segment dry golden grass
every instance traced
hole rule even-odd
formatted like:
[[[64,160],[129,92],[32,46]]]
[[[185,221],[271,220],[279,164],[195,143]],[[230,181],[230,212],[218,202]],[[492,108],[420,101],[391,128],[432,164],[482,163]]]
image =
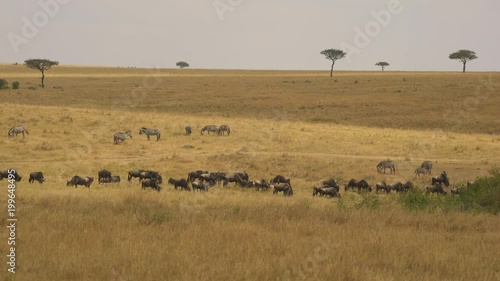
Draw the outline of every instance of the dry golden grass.
[[[459,213],[412,213],[404,210],[396,203],[398,195],[364,195],[342,192],[343,200],[311,197],[311,187],[322,179],[333,177],[344,183],[351,178],[365,178],[371,183],[382,181],[412,180],[421,188],[430,183],[430,176],[415,177],[413,171],[424,160],[434,161],[434,174],[445,169],[455,185],[485,174],[500,163],[498,74],[478,73],[338,73],[335,83],[319,72],[109,69],[96,67],[56,67],[47,73],[47,89],[28,90],[38,82],[38,73],[22,67],[0,65],[0,78],[21,81],[21,90],[0,91],[3,136],[0,140],[1,169],[16,167],[25,178],[18,184],[18,280],[328,280],[496,280],[500,278],[498,241],[500,226],[497,216]],[[211,189],[208,194],[175,191],[165,182],[160,193],[140,190],[138,182],[126,183],[126,172],[138,168],[159,170],[164,177],[185,177],[190,170],[229,171],[246,170],[254,180],[284,174],[292,177],[295,195],[291,198],[232,187]],[[103,167],[121,176],[123,183],[99,186],[96,182],[91,189],[65,187],[65,182],[75,174],[96,176]],[[232,131],[231,137],[201,136],[198,129],[207,124],[230,124]],[[377,174],[375,167],[378,162],[388,158],[395,160],[399,169],[395,176]],[[137,133],[141,126],[156,127],[162,131],[161,140],[157,142]],[[6,133],[10,126],[25,125],[31,134],[24,138],[7,138]],[[28,173],[39,170],[44,172],[47,182],[41,185],[27,183]],[[134,137],[119,145],[113,145],[113,133],[130,129]],[[193,136],[183,136],[186,123],[194,128]],[[363,204],[374,201],[379,208],[362,208]],[[0,212],[2,221],[6,220],[6,212]],[[0,254],[5,257],[5,247],[0,247]],[[0,199],[3,203],[7,195],[2,193]]]

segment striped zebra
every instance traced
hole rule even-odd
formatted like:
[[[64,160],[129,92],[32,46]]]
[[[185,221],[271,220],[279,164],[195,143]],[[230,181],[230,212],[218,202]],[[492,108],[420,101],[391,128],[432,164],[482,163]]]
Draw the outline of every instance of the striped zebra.
[[[220,125],[219,127],[218,134],[220,135],[224,135],[224,132],[227,132],[228,137],[230,133],[230,127],[227,125]]]
[[[15,133],[16,137],[18,134],[22,133],[24,139],[25,135],[25,133],[28,134],[30,133],[27,130],[24,126],[15,126],[17,127],[12,127],[8,132],[8,136],[10,137],[14,136]]]
[[[117,144],[120,142],[125,142],[125,141],[127,137],[132,138],[131,131],[126,131],[125,133],[121,132],[115,133],[114,136],[114,143]]]
[[[220,127],[216,125],[206,125],[208,126],[204,126],[201,130],[201,134],[202,136],[205,131],[207,131],[209,135],[211,133],[209,132],[219,133]]]
[[[149,129],[145,127],[142,127],[139,132],[139,134],[146,134],[148,140],[150,140],[150,135],[155,135],[157,137],[156,141],[158,141],[159,140],[161,135],[159,130],[157,129]]]
[[[380,174],[381,173],[383,168],[383,172],[385,175],[386,169],[390,169],[390,174],[396,173],[396,169],[395,164],[392,160],[387,160],[380,162],[377,166],[377,170]]]

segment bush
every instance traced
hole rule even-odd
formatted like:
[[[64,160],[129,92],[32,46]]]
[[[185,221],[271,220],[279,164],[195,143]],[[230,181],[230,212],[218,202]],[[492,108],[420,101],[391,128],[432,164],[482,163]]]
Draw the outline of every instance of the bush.
[[[491,176],[479,179],[471,186],[464,186],[458,187],[460,191],[459,195],[454,196],[449,194],[445,196],[439,195],[426,195],[423,191],[413,190],[401,196],[399,202],[402,206],[410,210],[431,210],[440,209],[446,211],[485,212],[495,214],[500,214],[500,170],[492,170]]]
[[[14,81],[13,83],[12,81],[12,89],[19,89],[20,83],[18,81]]]
[[[0,79],[0,90],[4,89],[8,89],[8,84],[7,80],[3,79]]]

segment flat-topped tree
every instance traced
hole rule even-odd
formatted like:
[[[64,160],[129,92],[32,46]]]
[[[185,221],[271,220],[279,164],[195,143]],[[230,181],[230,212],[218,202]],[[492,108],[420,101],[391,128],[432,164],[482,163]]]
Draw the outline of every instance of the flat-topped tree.
[[[177,62],[176,65],[177,66],[182,69],[186,67],[189,67],[189,64],[187,62],[181,61],[179,62]]]
[[[389,63],[385,62],[379,62],[374,65],[381,66],[381,70],[384,71],[386,66],[389,66]]]
[[[334,49],[328,49],[321,51],[320,54],[325,55],[326,59],[332,60],[332,64],[331,68],[330,77],[332,77],[333,73],[333,68],[336,61],[343,58],[348,54],[344,52],[345,51]]]
[[[456,52],[449,55],[449,58],[453,60],[460,60],[463,64],[463,73],[465,73],[466,69],[466,63],[471,60],[477,59],[476,53],[474,51],[466,50],[460,50]]]
[[[58,62],[45,59],[29,59],[25,61],[25,65],[30,68],[38,70],[42,73],[41,80],[42,89],[44,86],[45,71],[50,69],[53,65],[58,65]]]

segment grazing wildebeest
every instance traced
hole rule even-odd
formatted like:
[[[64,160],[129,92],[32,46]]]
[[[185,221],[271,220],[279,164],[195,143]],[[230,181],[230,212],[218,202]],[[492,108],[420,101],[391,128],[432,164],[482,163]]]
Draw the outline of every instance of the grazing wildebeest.
[[[292,196],[293,194],[293,190],[290,184],[288,183],[278,183],[270,186],[273,187],[273,194],[277,194],[279,192],[283,192],[284,194],[284,196]]]
[[[237,182],[241,187],[246,188],[254,187],[254,183],[252,181],[242,180],[239,176],[237,176],[241,179]]]
[[[161,187],[156,180],[152,179],[144,179],[141,184],[142,188],[143,189],[147,189],[145,188],[149,187],[153,189],[158,191],[158,193],[161,189]]]
[[[399,193],[400,192],[406,192],[413,188],[413,184],[409,181],[404,182],[406,183],[397,182],[390,185],[387,185],[390,189],[395,191]]]
[[[319,186],[314,186],[313,189],[313,196],[317,196],[315,195],[322,196],[326,196],[331,198],[333,197],[337,197],[341,198],[339,191],[335,187],[326,185],[321,185]]]
[[[205,131],[207,131],[209,135],[211,133],[209,132],[218,133],[219,133],[219,129],[220,127],[216,125],[206,125],[208,126],[204,126],[201,130],[201,134],[202,136]]]
[[[395,174],[396,170],[395,163],[391,160],[385,160],[381,162],[377,165],[377,170],[380,174],[382,172],[382,168],[384,174],[386,173],[386,169],[389,168],[390,170],[390,174]]]
[[[427,194],[432,193],[436,193],[446,195],[447,193],[440,184],[435,184],[435,185],[427,187],[426,190],[426,192]]]
[[[241,182],[244,181],[248,181],[249,179],[249,177],[247,173],[245,172],[236,172],[231,174],[225,175],[223,179],[226,183],[233,182],[241,185]]]
[[[280,175],[278,175],[274,177],[270,182],[270,184],[282,183],[286,183],[290,184],[290,179],[291,178]]]
[[[120,142],[125,142],[125,141],[127,137],[132,138],[132,136],[131,131],[126,131],[125,133],[121,132],[115,133],[114,136],[114,144],[118,144]]]
[[[169,178],[168,183],[172,185],[174,185],[174,189],[177,189],[177,187],[181,187],[182,190],[186,190],[189,191],[191,190],[188,185],[188,181],[185,179],[184,178],[178,179]]]
[[[140,175],[141,177],[141,173],[142,173],[146,170],[140,169],[136,170],[133,170],[128,172],[128,181],[131,182],[131,179],[134,178],[139,178],[139,182],[141,180]]]
[[[432,178],[432,185],[436,185],[437,184],[441,185],[443,182],[448,188],[449,184],[449,179],[445,171],[444,171],[438,176],[436,176]]]
[[[378,194],[379,190],[383,190],[386,193],[390,193],[391,189],[390,185],[389,187],[385,182],[380,182],[376,184],[376,191]]]
[[[22,177],[16,172],[18,171],[14,169],[10,169],[8,170],[0,171],[0,180],[3,180],[4,178],[8,179],[9,178],[9,174],[12,174],[14,176],[14,180],[17,182],[21,181]],[[10,171],[11,173],[8,172]]]
[[[150,140],[150,135],[154,135],[158,138],[155,140],[158,141],[159,140],[161,135],[159,130],[155,128],[156,129],[151,129],[144,127],[143,127],[139,130],[139,134],[146,134],[148,140]]]
[[[421,168],[423,168],[429,171],[428,172],[430,175],[431,173],[431,171],[433,167],[433,165],[431,161],[425,161],[421,164]]]
[[[32,172],[34,173],[30,173],[29,182],[29,183],[33,183],[35,180],[39,182],[40,184],[44,182],[45,180],[42,172]]]
[[[253,182],[253,183],[257,191],[259,191],[259,189],[266,190],[268,190],[270,186],[269,187],[269,183],[264,179],[259,180]]]
[[[218,131],[216,132],[220,135],[224,135],[224,132],[227,132],[228,137],[230,134],[230,127],[227,125],[220,125]]]
[[[325,180],[321,183],[329,187],[335,187],[335,189],[336,189],[338,193],[340,189],[340,188],[337,184],[335,180],[333,179],[327,179],[329,180]]]
[[[219,184],[223,181],[225,176],[226,176],[226,174],[222,172],[211,172],[210,174],[213,179]]]
[[[94,178],[89,176],[88,177],[84,177],[78,176],[75,175],[72,179],[68,180],[66,186],[69,186],[74,185],[74,186],[76,189],[78,185],[86,186],[84,187],[90,188],[90,186],[94,180]]]
[[[192,127],[189,125],[188,124],[185,128],[185,134],[187,135],[191,135],[192,133]]]
[[[8,136],[10,137],[14,136],[15,133],[16,137],[18,134],[22,133],[24,139],[25,137],[25,133],[28,134],[30,134],[24,126],[16,126],[14,127],[10,128],[8,132]]]
[[[109,176],[111,177],[102,178],[99,183],[119,183],[121,180],[120,176]]]
[[[209,172],[207,171],[201,170],[197,170],[188,173],[187,179],[189,182],[193,182],[195,179],[199,179],[199,177],[203,174],[205,174]]]
[[[216,181],[216,178],[214,174],[210,173],[204,173],[200,175],[199,175],[198,179],[209,183],[211,185],[215,185]]]
[[[372,191],[372,187],[369,185],[367,181],[363,179],[359,181],[358,181],[355,179],[351,179],[345,186],[345,191],[346,191],[350,188],[354,190],[354,188],[358,188],[358,190],[360,190],[365,189],[371,192]]]
[[[100,184],[107,179],[110,179],[112,175],[110,171],[105,169],[104,169],[98,172],[98,183]],[[110,182],[111,181],[106,181],[108,182]]]
[[[151,179],[157,181],[158,184],[162,184],[162,178],[160,174],[156,171],[147,170],[142,172],[139,175],[139,180],[141,181],[145,179]]]
[[[198,190],[207,192],[208,190],[208,186],[206,185],[201,181],[195,181],[191,183],[193,190],[194,191]]]

